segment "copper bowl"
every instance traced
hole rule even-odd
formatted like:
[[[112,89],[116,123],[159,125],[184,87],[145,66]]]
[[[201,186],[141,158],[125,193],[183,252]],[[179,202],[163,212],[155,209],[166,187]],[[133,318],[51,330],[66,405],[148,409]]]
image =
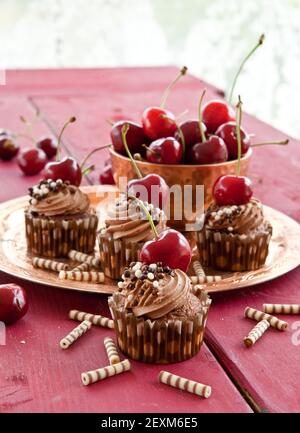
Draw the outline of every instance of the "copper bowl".
[[[221,163],[202,165],[189,165],[185,164],[175,165],[158,164],[140,161],[136,162],[142,174],[145,175],[152,173],[156,173],[164,178],[169,187],[176,185],[184,186],[185,185],[191,185],[192,194],[191,195],[191,211],[186,215],[181,215],[178,220],[178,206],[182,209],[186,209],[188,201],[184,202],[187,195],[183,190],[180,201],[171,197],[169,209],[167,209],[169,217],[168,225],[182,231],[186,230],[186,224],[192,224],[195,220],[196,214],[203,212],[203,203],[206,208],[212,199],[212,188],[216,179],[222,175],[236,173],[237,160]],[[110,149],[114,179],[119,186],[119,177],[127,177],[128,180],[136,178],[136,175],[129,158],[125,157]],[[241,159],[241,175],[247,175],[253,150],[249,149],[247,153]],[[204,201],[197,203],[196,195],[202,194],[195,190],[197,185],[204,185]]]

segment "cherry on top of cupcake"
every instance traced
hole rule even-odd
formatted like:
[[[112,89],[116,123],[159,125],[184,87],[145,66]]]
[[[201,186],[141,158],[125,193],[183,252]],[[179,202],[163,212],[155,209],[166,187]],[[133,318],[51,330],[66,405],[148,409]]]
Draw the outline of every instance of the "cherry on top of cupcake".
[[[132,196],[139,198],[144,202],[147,202],[154,205],[156,207],[163,209],[166,205],[169,194],[169,188],[164,179],[160,176],[154,173],[143,176],[134,159],[129,148],[127,140],[127,136],[130,126],[126,123],[122,126],[122,130],[121,132],[123,145],[135,171],[137,178],[129,181],[127,185],[127,193]]]
[[[239,100],[237,106],[237,114],[236,131],[238,147],[238,161],[236,175],[225,175],[218,178],[215,183],[213,187],[213,197],[217,205],[221,206],[236,205],[240,205],[245,204],[249,202],[253,194],[252,183],[248,177],[244,176],[240,176],[240,171],[241,147],[241,132],[240,130],[242,114],[242,102],[239,95]]]

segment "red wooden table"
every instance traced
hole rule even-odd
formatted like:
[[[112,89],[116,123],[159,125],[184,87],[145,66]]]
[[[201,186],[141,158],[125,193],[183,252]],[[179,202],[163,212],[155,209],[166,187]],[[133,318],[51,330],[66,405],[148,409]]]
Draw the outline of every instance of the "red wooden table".
[[[166,367],[170,371],[211,385],[213,389],[212,397],[206,400],[158,384],[157,377],[161,367],[134,362],[132,371],[88,387],[81,386],[80,372],[106,365],[106,357],[103,347],[103,338],[114,331],[94,328],[68,351],[61,351],[57,342],[74,326],[67,318],[68,309],[74,308],[85,311],[107,313],[106,296],[85,294],[21,283],[28,289],[31,305],[27,316],[7,329],[6,346],[0,346],[0,412],[119,412],[240,412],[263,411],[280,412],[300,410],[300,348],[292,343],[292,330],[282,333],[271,329],[269,336],[249,350],[243,347],[242,339],[252,325],[243,316],[244,306],[249,305],[260,308],[263,302],[300,302],[300,269],[266,284],[240,291],[214,296],[207,326],[206,343],[197,357],[189,361]],[[175,68],[128,68],[124,69],[7,71],[7,86],[0,86],[0,127],[21,131],[20,115],[31,117],[38,106],[44,117],[36,126],[37,135],[51,132],[56,133],[67,118],[74,114],[79,120],[69,128],[64,139],[64,151],[81,159],[93,145],[106,144],[109,139],[109,126],[106,119],[130,118],[138,120],[145,106],[158,103],[162,91],[176,72]],[[255,150],[252,167],[256,194],[264,203],[284,212],[299,221],[300,217],[299,171],[300,165],[300,143],[292,139],[288,148],[270,147]],[[0,164],[0,202],[25,194],[28,187],[40,177],[23,177],[14,162]],[[169,108],[178,114],[187,108],[195,117],[198,98],[204,83],[188,75],[179,83],[169,100]],[[277,130],[245,114],[244,123],[248,129],[255,132],[257,140],[277,138],[282,136]],[[98,169],[86,182],[97,183],[98,172],[106,159],[98,154],[93,159]],[[208,97],[219,97],[219,91],[206,83]],[[0,283],[17,280],[4,274],[0,274]],[[286,319],[291,323],[297,320],[297,315]]]

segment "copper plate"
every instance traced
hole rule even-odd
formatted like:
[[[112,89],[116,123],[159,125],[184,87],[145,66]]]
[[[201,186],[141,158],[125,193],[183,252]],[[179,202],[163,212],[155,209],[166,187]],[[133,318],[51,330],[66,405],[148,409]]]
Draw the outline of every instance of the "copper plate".
[[[57,273],[33,268],[31,264],[31,260],[27,253],[26,248],[23,210],[29,199],[25,196],[20,198],[2,203],[0,207],[0,270],[17,277],[36,283],[64,289],[79,290],[77,291],[110,294],[116,289],[116,283],[106,278],[105,284],[93,284],[58,280]],[[229,273],[222,273],[223,279],[217,283],[211,283],[204,286],[208,292],[218,292],[231,290],[254,285],[271,280],[292,270],[300,264],[300,226],[297,222],[280,212],[265,206],[265,214],[272,224],[274,231],[270,246],[270,251],[266,265],[257,271]],[[107,186],[91,186],[82,188],[89,196],[92,203],[97,209],[101,222],[105,214],[106,207],[111,201],[116,188]],[[208,274],[219,274],[208,270]]]

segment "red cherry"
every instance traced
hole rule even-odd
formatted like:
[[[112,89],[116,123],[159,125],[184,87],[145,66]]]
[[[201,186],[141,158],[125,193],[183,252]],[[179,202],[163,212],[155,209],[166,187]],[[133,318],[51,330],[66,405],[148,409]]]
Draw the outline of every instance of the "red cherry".
[[[199,120],[190,120],[183,122],[179,127],[181,130],[184,137],[186,149],[187,150],[193,146],[193,145],[202,141],[201,136],[199,125]],[[180,134],[177,129],[177,131],[175,134],[175,138],[181,143],[181,139]],[[202,123],[202,128],[205,135],[207,129],[204,123]]]
[[[45,166],[47,162],[47,157],[44,151],[40,149],[34,148],[25,148],[19,153],[18,158],[18,164],[22,171],[27,175],[34,175],[39,173]]]
[[[238,147],[236,129],[236,122],[227,122],[219,127],[216,132],[216,135],[223,139],[225,143],[228,150],[229,158],[230,160],[237,159],[238,155]],[[246,131],[242,127],[240,128],[241,140],[241,155],[246,154],[250,146],[250,137]]]
[[[212,100],[208,102],[203,106],[202,119],[207,128],[209,133],[215,133],[215,132],[219,126],[230,121],[235,120],[235,114],[233,109],[225,102],[221,100]]]
[[[111,165],[105,165],[99,176],[99,183],[103,185],[105,184],[114,185],[115,183],[113,176],[112,167]]]
[[[152,142],[147,150],[146,157],[148,162],[167,164],[178,164],[182,161],[183,153],[183,147],[181,143],[172,137],[166,137],[168,138],[159,139]]]
[[[28,299],[25,290],[21,287],[15,284],[7,284],[3,285],[0,285],[0,320],[6,324],[11,324],[15,322],[25,315],[28,309]]]
[[[166,205],[169,194],[169,188],[164,179],[160,176],[156,174],[149,174],[146,176],[138,179],[134,179],[128,182],[127,189],[128,194],[136,197],[145,202],[151,203],[156,207],[163,209]]]
[[[113,146],[115,151],[121,154],[126,155],[126,151],[123,144],[122,137],[122,127],[126,124],[128,125],[127,142],[129,150],[133,153],[139,153],[143,151],[143,144],[148,143],[146,138],[142,127],[136,123],[129,121],[123,121],[118,122],[114,124],[111,130],[111,138]]]
[[[82,176],[82,172],[80,167],[76,160],[72,157],[64,157],[61,161],[53,162],[48,162],[43,172],[43,179],[50,179],[55,180],[60,179],[64,181],[69,181],[73,185],[78,186],[81,184]]]
[[[144,132],[147,137],[152,140],[155,140],[159,138],[169,137],[170,135],[172,138],[177,130],[177,127],[175,117],[171,112],[163,108],[157,107],[149,107],[143,112],[142,119],[142,123]]]
[[[56,155],[57,151],[57,142],[54,138],[48,137],[44,137],[46,138],[42,138],[37,142],[36,146],[44,151],[49,159],[50,159]]]
[[[185,272],[186,272],[191,261],[192,253],[189,243],[185,237],[178,231],[171,229],[167,229],[159,234],[157,239],[149,241],[144,244],[140,253],[140,260],[145,263],[149,264],[153,263],[162,262],[163,266],[168,266],[173,269],[180,269]]]
[[[206,164],[219,163],[227,161],[228,157],[228,153],[227,148],[224,141],[219,137],[213,135],[208,138],[205,142],[200,142],[194,145],[190,150],[188,156],[189,161],[193,164]]]
[[[230,175],[224,175],[217,179],[214,185],[213,190],[213,196],[215,201],[219,206],[240,205],[245,204],[249,202],[253,194],[252,183],[250,179],[244,176]]]
[[[12,159],[13,158],[17,155],[19,151],[19,147],[9,132],[7,131],[2,130],[1,132],[0,130],[0,158],[7,161]]]

